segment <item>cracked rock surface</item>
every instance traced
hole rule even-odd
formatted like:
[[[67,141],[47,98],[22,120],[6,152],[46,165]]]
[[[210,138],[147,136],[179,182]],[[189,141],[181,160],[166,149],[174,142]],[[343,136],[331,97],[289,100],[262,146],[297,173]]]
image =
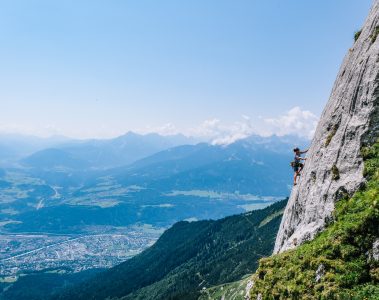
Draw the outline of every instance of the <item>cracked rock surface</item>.
[[[361,147],[373,143],[379,134],[379,4],[379,0],[375,0],[370,13],[357,40],[347,54],[343,62],[332,90],[330,98],[322,114],[309,151],[307,160],[298,184],[293,189],[283,217],[277,237],[274,253],[278,253],[295,247],[305,241],[311,239],[331,221],[335,202],[343,197],[352,195],[364,182],[363,171],[363,163],[361,155]]]

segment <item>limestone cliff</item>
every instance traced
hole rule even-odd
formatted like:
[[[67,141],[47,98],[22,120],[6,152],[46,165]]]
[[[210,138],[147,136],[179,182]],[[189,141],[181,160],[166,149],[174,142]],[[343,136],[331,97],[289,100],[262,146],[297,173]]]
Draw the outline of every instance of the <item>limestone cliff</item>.
[[[322,114],[313,140],[309,151],[307,160],[298,185],[294,187],[283,217],[277,237],[274,254],[295,247],[305,241],[311,239],[328,224],[331,219],[336,201],[345,196],[351,195],[364,183],[363,170],[363,161],[361,155],[361,147],[368,144],[372,144],[379,134],[379,0],[375,0],[371,10],[361,32],[356,35],[356,41],[346,56],[340,69],[329,100]]]

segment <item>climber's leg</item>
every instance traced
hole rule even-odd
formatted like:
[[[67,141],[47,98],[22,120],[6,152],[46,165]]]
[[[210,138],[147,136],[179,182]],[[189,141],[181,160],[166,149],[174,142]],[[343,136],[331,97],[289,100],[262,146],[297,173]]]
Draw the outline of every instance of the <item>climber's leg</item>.
[[[294,180],[293,185],[296,185],[297,184],[296,180],[297,182],[297,178],[299,175],[299,170],[297,167],[295,170],[294,176]]]

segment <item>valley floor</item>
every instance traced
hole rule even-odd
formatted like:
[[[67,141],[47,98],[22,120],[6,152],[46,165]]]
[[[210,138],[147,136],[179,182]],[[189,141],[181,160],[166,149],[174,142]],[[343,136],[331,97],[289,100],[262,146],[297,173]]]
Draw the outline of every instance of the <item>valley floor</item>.
[[[57,269],[67,270],[71,272],[80,272],[88,269],[101,268],[108,268],[120,263],[144,250],[155,242],[163,231],[163,229],[149,227],[135,226],[130,228],[114,229],[112,233],[84,234],[76,235],[72,234],[68,235],[60,234],[29,234],[6,234],[0,235],[0,280],[11,280],[8,278],[16,278],[22,274],[28,272]]]

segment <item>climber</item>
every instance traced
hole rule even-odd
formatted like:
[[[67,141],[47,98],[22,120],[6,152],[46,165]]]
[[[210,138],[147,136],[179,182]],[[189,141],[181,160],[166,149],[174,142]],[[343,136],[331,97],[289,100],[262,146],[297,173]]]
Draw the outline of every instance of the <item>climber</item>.
[[[294,176],[294,186],[297,185],[297,177],[300,176],[300,172],[301,172],[304,166],[304,164],[300,162],[306,160],[306,158],[302,158],[301,155],[307,153],[309,149],[308,149],[304,151],[299,151],[301,150],[297,147],[294,149],[293,150],[295,154],[294,160],[291,164],[291,165],[293,168],[295,173]]]

